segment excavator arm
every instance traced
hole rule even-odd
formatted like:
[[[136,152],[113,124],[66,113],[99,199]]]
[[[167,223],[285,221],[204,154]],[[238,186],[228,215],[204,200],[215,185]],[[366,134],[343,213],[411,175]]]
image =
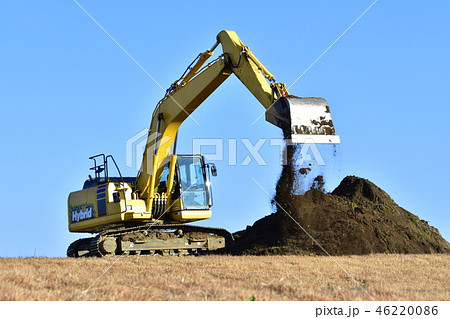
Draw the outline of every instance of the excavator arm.
[[[334,135],[334,129],[328,107],[324,99],[303,99],[290,96],[286,89],[285,84],[276,82],[273,76],[266,68],[240,40],[234,31],[221,31],[217,37],[217,41],[212,48],[199,55],[179,80],[174,82],[154,110],[149,131],[141,168],[136,181],[136,188],[140,194],[140,198],[147,200],[147,210],[150,211],[152,203],[151,199],[155,197],[159,180],[164,166],[169,165],[170,171],[167,188],[167,193],[171,191],[173,182],[175,155],[170,153],[179,127],[202,102],[233,73],[238,77],[241,81],[266,109],[266,120],[282,128],[287,138],[300,137],[296,142],[301,143],[315,142],[322,143],[339,143],[338,136]],[[217,59],[205,65],[206,61],[212,56],[214,50],[220,43],[224,52]],[[302,117],[306,118],[301,125],[293,124],[301,122]]]

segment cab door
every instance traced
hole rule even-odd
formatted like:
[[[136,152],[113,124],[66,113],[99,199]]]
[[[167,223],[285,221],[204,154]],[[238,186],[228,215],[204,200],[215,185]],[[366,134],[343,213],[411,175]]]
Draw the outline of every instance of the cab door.
[[[180,189],[180,194],[183,207],[184,210],[193,210],[210,209],[209,191],[206,181],[205,167],[201,157],[199,156],[178,156],[177,165],[178,180]]]

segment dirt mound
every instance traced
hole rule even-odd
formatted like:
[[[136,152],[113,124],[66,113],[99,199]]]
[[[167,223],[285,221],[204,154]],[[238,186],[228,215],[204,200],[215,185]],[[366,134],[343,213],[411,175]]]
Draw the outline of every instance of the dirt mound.
[[[276,212],[259,220],[245,230],[235,233],[236,241],[229,251],[233,254],[284,254],[325,255],[324,249],[332,255],[383,253],[450,253],[450,244],[442,238],[438,230],[416,216],[397,205],[385,192],[368,180],[348,175],[332,193],[323,193],[323,179],[319,178],[312,188],[302,195],[293,195],[291,191],[293,183],[292,167],[287,167],[281,174],[277,187],[277,193],[273,202],[276,207]]]

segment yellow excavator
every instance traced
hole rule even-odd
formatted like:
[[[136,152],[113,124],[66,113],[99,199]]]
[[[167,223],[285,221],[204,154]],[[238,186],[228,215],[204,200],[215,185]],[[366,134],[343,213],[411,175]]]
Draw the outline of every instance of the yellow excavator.
[[[116,163],[111,155],[100,154],[92,157],[94,176],[85,181],[83,189],[70,194],[68,200],[68,219],[70,232],[98,234],[93,237],[76,240],[68,246],[67,257],[82,257],[127,254],[136,255],[140,254],[185,255],[224,249],[233,241],[232,235],[224,229],[187,225],[187,223],[210,218],[212,202],[210,176],[218,174],[214,164],[206,163],[203,155],[176,155],[176,142],[178,128],[203,101],[233,73],[266,109],[266,120],[283,129],[284,136],[296,143],[320,143],[339,144],[326,100],[318,98],[299,98],[288,94],[285,84],[276,82],[274,77],[233,31],[221,31],[213,47],[198,55],[180,78],[171,85],[157,105],[153,113],[141,167],[136,178],[122,177]],[[220,43],[224,52],[214,60],[206,63]],[[109,168],[113,164],[118,171],[119,177],[109,177]]]

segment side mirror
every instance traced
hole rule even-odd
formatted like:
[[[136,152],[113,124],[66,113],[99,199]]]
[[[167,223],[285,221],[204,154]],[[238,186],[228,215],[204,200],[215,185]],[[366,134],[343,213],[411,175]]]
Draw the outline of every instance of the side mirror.
[[[216,164],[209,164],[211,165],[210,167],[212,176],[217,176],[217,169],[215,165]]]

